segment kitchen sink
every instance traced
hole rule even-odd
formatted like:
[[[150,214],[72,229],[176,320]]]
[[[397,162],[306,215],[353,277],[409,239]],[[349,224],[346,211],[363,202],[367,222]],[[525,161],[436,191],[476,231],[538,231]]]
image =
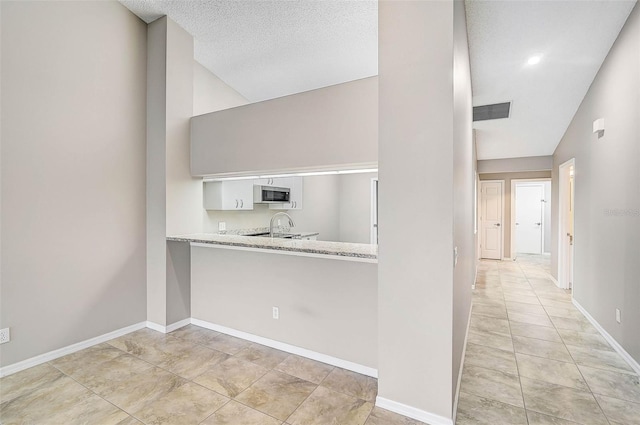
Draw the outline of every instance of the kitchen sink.
[[[301,235],[299,234],[285,233],[274,233],[273,236],[274,238],[295,239],[300,239]],[[269,237],[271,233],[267,232],[261,232],[263,233],[246,234],[243,236],[252,236]]]

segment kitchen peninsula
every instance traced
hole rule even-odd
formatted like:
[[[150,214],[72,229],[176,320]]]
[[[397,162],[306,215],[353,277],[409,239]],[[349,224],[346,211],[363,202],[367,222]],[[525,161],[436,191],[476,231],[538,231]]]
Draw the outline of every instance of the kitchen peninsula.
[[[173,236],[166,239],[170,241],[188,242],[194,245],[204,247],[210,245],[222,248],[226,247],[230,249],[249,249],[269,251],[282,254],[316,256],[333,256],[337,259],[377,263],[377,245],[354,243],[309,240],[290,238],[276,238],[256,236],[250,236],[238,234],[203,233],[199,234]]]
[[[166,237],[170,255],[181,251],[187,274],[181,279],[188,284],[191,323],[310,358],[372,376],[377,376],[377,245],[243,235],[241,230],[234,234],[206,233]],[[172,258],[172,265],[178,263]]]

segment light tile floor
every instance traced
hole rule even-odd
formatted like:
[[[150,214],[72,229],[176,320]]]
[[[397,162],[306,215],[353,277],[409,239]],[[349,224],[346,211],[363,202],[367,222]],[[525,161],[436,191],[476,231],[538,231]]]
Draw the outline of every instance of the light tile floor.
[[[166,335],[148,329],[144,329],[6,377],[0,380],[0,424],[108,424],[131,425],[136,424],[275,425],[416,425],[420,423],[373,406],[377,391],[377,380],[372,378],[191,325]]]
[[[559,290],[549,276],[549,256],[520,256],[517,261],[481,261],[475,291],[457,414],[457,425],[482,424],[501,425],[540,425],[603,424],[640,425],[640,388],[639,377],[573,305],[569,291]]]
[[[104,424],[305,425],[416,425],[420,423],[373,406],[378,388],[375,379],[194,326],[189,326],[166,335],[145,329],[0,379],[0,424]],[[529,425],[600,424],[640,425],[640,386],[638,376],[571,304],[569,292],[559,290],[549,278],[548,256],[526,256],[515,262],[482,261],[478,273],[457,414],[457,424]]]

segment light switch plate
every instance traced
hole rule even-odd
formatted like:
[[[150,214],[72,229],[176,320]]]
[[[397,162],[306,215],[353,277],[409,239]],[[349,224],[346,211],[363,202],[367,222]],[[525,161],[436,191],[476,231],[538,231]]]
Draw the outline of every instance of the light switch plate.
[[[226,222],[219,222],[218,225],[218,230],[221,231],[226,231]]]

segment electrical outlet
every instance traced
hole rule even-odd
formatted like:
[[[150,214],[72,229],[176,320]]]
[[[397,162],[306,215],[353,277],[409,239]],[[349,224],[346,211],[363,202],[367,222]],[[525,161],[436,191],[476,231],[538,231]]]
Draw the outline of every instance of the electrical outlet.
[[[226,231],[226,222],[219,222],[218,225],[218,230],[221,231]]]
[[[621,323],[621,310],[617,308],[616,309],[616,319],[617,323]]]
[[[279,319],[279,308],[274,306],[272,312],[273,319]]]
[[[10,341],[10,328],[0,329],[0,344],[6,343]]]

